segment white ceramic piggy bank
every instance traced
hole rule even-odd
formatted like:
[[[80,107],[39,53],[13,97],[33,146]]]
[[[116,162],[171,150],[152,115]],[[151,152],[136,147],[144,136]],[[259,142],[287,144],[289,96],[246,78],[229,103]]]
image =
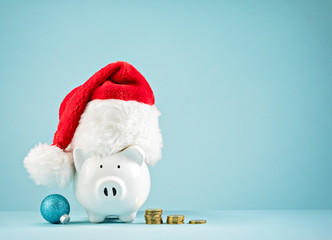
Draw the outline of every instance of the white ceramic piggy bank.
[[[132,222],[135,218],[138,210],[146,200],[150,191],[150,176],[148,168],[145,162],[144,152],[139,146],[131,146],[120,152],[107,156],[99,156],[92,153],[87,153],[78,147],[74,151],[74,162],[76,170],[76,174],[74,182],[74,189],[77,199],[87,212],[90,221],[95,223],[104,221],[106,217],[118,217],[121,222]]]

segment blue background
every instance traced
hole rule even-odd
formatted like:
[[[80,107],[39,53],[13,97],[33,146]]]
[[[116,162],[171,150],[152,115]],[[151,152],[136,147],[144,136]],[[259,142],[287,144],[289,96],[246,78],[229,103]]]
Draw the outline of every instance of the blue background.
[[[110,62],[121,60],[130,62],[146,77],[155,93],[157,106],[162,113],[160,120],[164,141],[163,158],[156,166],[151,168],[152,186],[150,196],[144,207],[159,207],[170,210],[201,209],[315,209],[332,208],[332,100],[332,1],[106,1],[0,1],[0,102],[1,106],[0,133],[1,172],[0,177],[0,210],[38,210],[41,201],[47,194],[60,193],[67,197],[73,210],[81,210],[70,188],[64,190],[35,186],[23,166],[23,160],[29,150],[39,142],[51,142],[58,123],[58,111],[61,101],[70,90],[83,83],[95,72]]]

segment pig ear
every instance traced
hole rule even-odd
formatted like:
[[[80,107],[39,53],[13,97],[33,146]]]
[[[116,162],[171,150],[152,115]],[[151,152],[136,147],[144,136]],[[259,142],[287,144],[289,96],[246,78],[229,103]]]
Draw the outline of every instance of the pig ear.
[[[74,160],[74,164],[77,172],[79,172],[85,160],[87,159],[92,155],[89,153],[84,152],[81,148],[75,148],[73,152]]]
[[[124,155],[131,159],[135,161],[141,166],[145,159],[145,154],[144,150],[140,147],[136,145],[131,145],[133,146],[128,147],[124,150],[122,152]]]

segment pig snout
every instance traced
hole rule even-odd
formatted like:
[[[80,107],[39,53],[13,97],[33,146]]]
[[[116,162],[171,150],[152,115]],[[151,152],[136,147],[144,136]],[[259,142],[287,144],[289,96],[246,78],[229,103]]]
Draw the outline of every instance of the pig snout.
[[[120,198],[124,197],[126,191],[126,187],[122,179],[118,178],[119,177],[107,176],[109,177],[104,177],[98,180],[97,183],[97,189],[98,193],[97,193],[100,198],[107,200],[118,199],[122,199]]]

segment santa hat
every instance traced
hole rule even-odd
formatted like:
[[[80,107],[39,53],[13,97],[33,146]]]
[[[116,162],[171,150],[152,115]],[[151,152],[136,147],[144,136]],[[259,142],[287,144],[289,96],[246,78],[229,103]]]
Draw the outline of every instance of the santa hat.
[[[159,127],[158,120],[160,113],[154,105],[155,101],[153,93],[146,79],[131,64],[124,62],[116,62],[108,65],[100,70],[82,85],[74,89],[66,96],[61,104],[59,112],[59,122],[57,130],[54,136],[52,145],[40,144],[31,150],[24,160],[24,165],[35,183],[40,185],[66,187],[74,176],[73,153],[74,148],[79,147],[86,151],[102,155],[115,153],[131,145],[139,145],[145,152],[147,164],[154,165],[161,157],[162,139]]]

